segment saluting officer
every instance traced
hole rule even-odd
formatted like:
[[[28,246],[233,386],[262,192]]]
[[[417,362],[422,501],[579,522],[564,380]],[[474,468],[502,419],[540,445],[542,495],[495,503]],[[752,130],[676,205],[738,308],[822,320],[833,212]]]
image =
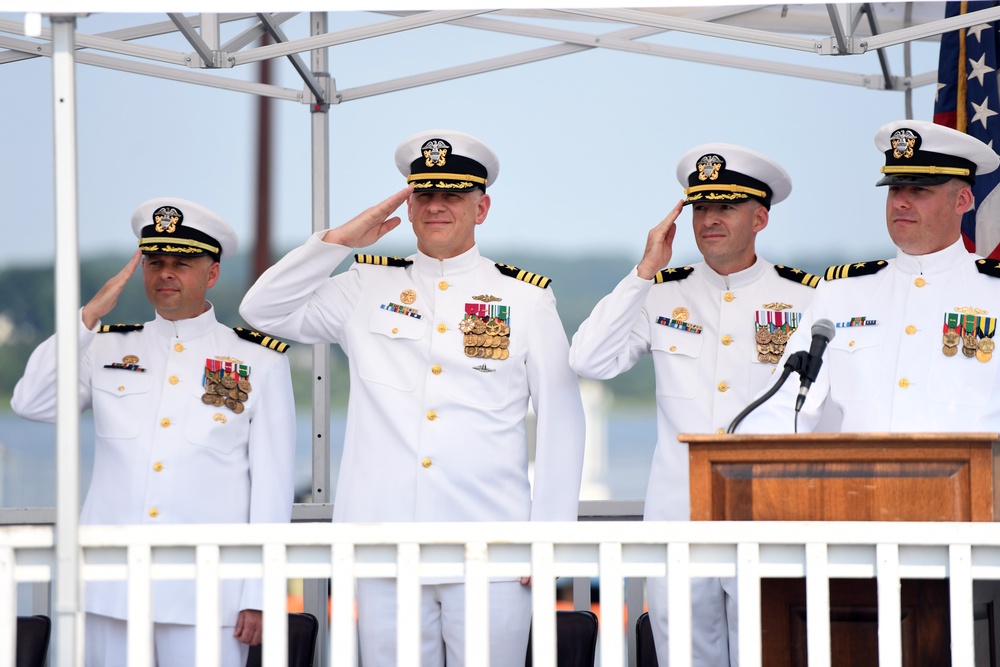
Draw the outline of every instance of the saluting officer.
[[[350,360],[350,394],[345,441],[334,510],[334,521],[373,522],[576,520],[582,471],[584,420],[577,378],[568,365],[568,343],[547,278],[481,257],[474,229],[485,221],[491,205],[486,189],[496,180],[500,162],[491,149],[473,136],[450,130],[434,130],[409,137],[396,150],[396,164],[409,186],[337,228],[315,234],[262,275],[243,300],[240,311],[248,322],[300,342],[340,344]],[[422,666],[464,665],[464,586],[454,581],[433,580],[422,585]],[[491,665],[524,665],[530,619],[530,594],[525,581],[492,581],[489,594]],[[361,654],[365,665],[393,665],[397,659],[395,581],[364,579],[357,584]],[[389,217],[405,200],[418,251],[406,259],[358,254],[350,269],[330,278],[331,272],[356,248],[368,246],[399,225],[400,217]],[[529,399],[537,414],[534,486],[529,487],[526,417]]]
[[[886,220],[889,236],[897,247],[895,259],[864,261],[829,268],[801,325],[808,330],[818,318],[833,321],[837,333],[830,342],[817,380],[812,385],[797,419],[800,432],[815,430],[820,419],[831,414],[843,415],[838,430],[847,432],[956,431],[996,431],[1000,426],[1000,376],[994,352],[997,318],[1000,312],[1000,264],[967,252],[961,237],[961,219],[974,203],[971,187],[977,176],[994,171],[1000,161],[993,149],[970,135],[926,121],[902,120],[883,125],[875,134],[875,146],[886,155],[879,186],[887,186]],[[741,432],[791,432],[794,422],[794,395],[798,383],[790,383],[747,418]],[[791,351],[808,347],[809,337],[797,337]]]
[[[289,522],[294,491],[295,416],[286,344],[253,331],[230,328],[218,322],[206,294],[220,276],[220,261],[235,254],[238,238],[224,219],[196,203],[175,198],[159,198],[142,203],[132,215],[132,229],[139,238],[139,251],[82,309],[79,329],[81,410],[93,408],[95,439],[93,474],[80,517],[83,524],[269,523]],[[155,661],[161,667],[187,667],[194,664],[196,607],[194,581],[171,581],[153,583],[152,602]],[[86,613],[85,661],[91,667],[125,667],[128,610],[126,582],[88,583],[84,601]],[[260,642],[262,626],[260,580],[235,581],[221,583],[220,602],[222,666],[244,666],[249,646]],[[11,399],[14,412],[28,419],[51,422],[56,418],[56,343],[54,335],[35,349]],[[104,325],[101,320],[113,307],[141,260],[145,294],[155,310],[155,319],[140,325]]]
[[[792,182],[783,168],[765,156],[742,146],[716,143],[693,147],[680,159],[676,172],[685,196],[649,234],[641,261],[597,306],[572,339],[571,366],[583,377],[607,380],[631,369],[644,354],[653,354],[658,432],[645,501],[645,520],[689,520],[690,513],[688,447],[676,439],[679,433],[721,433],[769,380],[812,295],[819,278],[790,267],[770,263],[755,252],[755,237],[768,225],[770,207],[789,196]],[[712,579],[692,579],[693,664],[716,667],[736,662],[735,582]],[[647,580],[647,598],[659,663],[667,666],[668,640],[666,578]],[[704,261],[690,266],[666,268],[671,259],[677,219],[686,204],[691,204],[694,236]]]

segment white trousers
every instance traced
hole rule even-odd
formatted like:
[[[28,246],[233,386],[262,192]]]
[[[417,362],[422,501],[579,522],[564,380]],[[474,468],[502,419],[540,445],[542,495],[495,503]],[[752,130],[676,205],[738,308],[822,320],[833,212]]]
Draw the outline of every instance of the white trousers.
[[[127,624],[125,620],[87,613],[85,617],[85,666],[90,667],[128,667],[127,652]],[[157,667],[192,667],[195,663],[195,625],[153,623],[153,664]],[[244,667],[250,647],[233,637],[235,626],[222,626],[220,638],[220,667]]]
[[[738,620],[736,604],[736,578],[692,578],[691,582],[692,622],[692,667],[722,667],[728,665],[738,667]],[[668,594],[667,577],[647,579],[647,599],[658,664],[662,667],[669,667],[668,652],[670,637],[668,618]]]
[[[463,667],[465,663],[465,589],[463,584],[426,584],[421,587],[421,667]],[[524,667],[531,617],[531,590],[517,581],[489,583],[490,667]],[[397,661],[396,622],[397,618],[396,583],[391,579],[362,579],[357,582],[357,595],[361,659],[365,667],[394,667]]]

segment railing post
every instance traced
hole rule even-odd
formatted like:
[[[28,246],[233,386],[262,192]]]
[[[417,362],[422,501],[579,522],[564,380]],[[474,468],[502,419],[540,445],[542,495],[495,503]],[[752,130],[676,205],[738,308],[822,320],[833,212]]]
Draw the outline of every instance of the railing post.
[[[624,654],[624,645],[622,631],[624,619],[623,613],[624,599],[623,588],[624,580],[622,572],[623,555],[622,544],[615,542],[602,542],[599,546],[600,597],[603,621],[600,627],[601,665],[616,665],[620,663]]]
[[[421,584],[419,575],[420,545],[415,543],[403,543],[398,545],[396,586],[397,592],[397,666],[402,667],[419,667],[421,653],[420,649],[421,631]]]
[[[828,567],[828,552],[826,544],[818,543],[805,544],[806,566],[806,592],[808,663],[811,667],[830,667],[831,662],[830,613],[830,595]]]
[[[670,664],[680,667],[690,667],[692,663],[692,647],[691,638],[692,632],[691,603],[690,554],[690,544],[678,542],[668,544],[667,549],[668,566],[667,571],[669,635],[671,639],[668,647]]]
[[[128,565],[128,603],[127,646],[128,663],[130,667],[150,667],[152,646],[151,583],[151,547],[147,544],[134,544],[128,547],[127,555]]]
[[[218,629],[221,625],[219,606],[220,594],[219,566],[220,552],[219,545],[199,545],[196,550],[197,573],[196,586],[197,611],[195,632],[196,638],[196,664],[200,667],[212,667],[220,663],[221,639]]]
[[[490,661],[489,604],[488,551],[486,543],[476,542],[465,545],[465,664],[488,666]]]
[[[949,550],[949,566],[948,571],[950,595],[951,665],[974,665],[973,591],[971,564],[971,544],[952,544]]]
[[[552,543],[534,543],[531,550],[532,558],[532,655],[533,665],[537,667],[549,667],[556,664],[555,583],[554,566],[554,547]]]
[[[761,620],[760,615],[761,603],[760,580],[760,545],[756,543],[738,543],[737,548],[737,599],[739,623],[738,654],[741,667],[761,667],[762,661],[761,638]]]
[[[328,653],[331,665],[355,665],[357,660],[357,630],[355,620],[355,581],[354,572],[355,560],[354,545],[338,543],[332,546],[332,567],[331,588],[332,624],[329,636],[329,649]]]
[[[898,544],[877,544],[876,549],[876,571],[877,581],[879,666],[884,667],[899,667],[902,663],[901,656],[902,646],[900,618],[901,612],[899,562],[899,551]]]

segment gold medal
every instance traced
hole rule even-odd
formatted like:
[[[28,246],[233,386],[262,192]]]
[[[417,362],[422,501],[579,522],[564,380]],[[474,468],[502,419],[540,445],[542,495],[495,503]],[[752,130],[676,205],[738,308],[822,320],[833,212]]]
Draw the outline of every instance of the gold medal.
[[[788,332],[780,329],[773,332],[771,342],[780,345],[784,345],[788,342],[789,338]]]
[[[954,331],[949,330],[948,332],[943,335],[943,342],[946,347],[953,348],[957,347],[960,340],[960,336]]]
[[[204,404],[212,404],[214,401],[214,395],[210,393],[206,393],[200,398]]]
[[[985,363],[991,360],[993,354],[989,352],[985,352],[980,348],[976,353],[976,359],[981,362]]]
[[[400,295],[400,300],[405,304],[409,305],[415,302],[416,298],[416,293],[411,289],[405,289]]]
[[[237,385],[237,380],[230,375],[226,375],[221,379],[220,383],[224,388],[229,389],[234,389]]]
[[[759,351],[758,356],[758,361],[762,362],[763,363],[769,363],[769,355],[766,353],[760,353]]]
[[[672,312],[671,318],[675,320],[681,322],[686,322],[690,315],[688,309],[681,307],[676,307]]]
[[[950,357],[955,356],[958,350],[956,346],[950,346],[946,344],[942,347],[942,351],[945,356]]]
[[[139,361],[139,357],[135,355],[125,355],[122,360],[124,364],[129,365],[137,364]]]
[[[772,340],[772,336],[766,327],[762,327],[757,329],[755,336],[756,342],[760,344],[767,344]]]
[[[506,360],[509,356],[509,350],[505,347],[503,347],[500,351],[500,355],[499,359],[502,360]]]
[[[215,395],[212,402],[215,407],[220,407],[224,404],[226,399],[220,395]]]
[[[995,344],[992,338],[984,338],[978,341],[978,350],[987,354],[991,354],[995,348]]]
[[[477,348],[474,346],[466,346],[464,350],[466,357],[477,357]]]
[[[249,393],[252,389],[251,385],[249,381],[245,379],[240,379],[237,384],[238,389],[243,392]]]
[[[245,410],[245,406],[240,402],[235,402],[235,405],[230,406],[232,410],[235,414],[241,414]]]

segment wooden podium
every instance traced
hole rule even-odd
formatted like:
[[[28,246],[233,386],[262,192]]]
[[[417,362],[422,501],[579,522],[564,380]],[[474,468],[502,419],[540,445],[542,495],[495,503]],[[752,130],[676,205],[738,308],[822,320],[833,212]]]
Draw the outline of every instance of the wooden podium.
[[[1000,459],[1000,435],[993,433],[825,433],[782,435],[680,435],[689,448],[691,520],[920,521],[995,521],[998,504],[994,467]],[[903,665],[937,666],[951,663],[947,580],[904,580],[901,589]],[[877,600],[874,580],[836,580],[831,582],[831,635],[833,667],[877,664]],[[764,666],[806,666],[805,587],[803,579],[766,579],[762,581],[762,637]],[[988,617],[989,634],[992,638],[992,604],[976,616]],[[990,665],[996,665],[995,650],[989,641]]]

